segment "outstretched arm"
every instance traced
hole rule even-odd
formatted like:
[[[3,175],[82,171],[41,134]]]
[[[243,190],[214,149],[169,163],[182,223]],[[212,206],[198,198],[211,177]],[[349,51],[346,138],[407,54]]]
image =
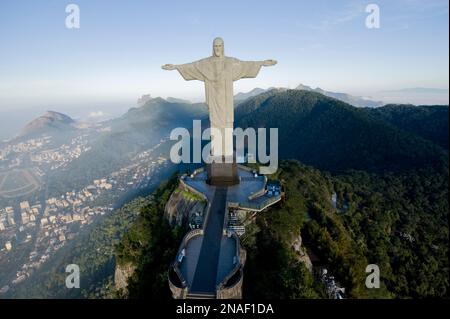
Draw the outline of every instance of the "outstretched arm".
[[[235,81],[244,78],[252,78],[256,77],[260,70],[262,66],[270,66],[274,65],[278,62],[274,60],[256,61],[241,61],[237,59],[234,59],[233,68],[233,81]]]
[[[261,62],[261,65],[264,66],[272,66],[277,64],[277,61],[272,59],[268,59],[270,60],[265,60]]]
[[[162,69],[167,70],[175,70],[177,66],[173,64],[166,64],[162,66]]]
[[[197,80],[204,81],[204,77],[197,66],[198,66],[199,61],[196,62],[178,65],[170,64],[166,64],[162,66],[162,69],[167,70],[178,70],[179,72],[186,81],[195,80]]]

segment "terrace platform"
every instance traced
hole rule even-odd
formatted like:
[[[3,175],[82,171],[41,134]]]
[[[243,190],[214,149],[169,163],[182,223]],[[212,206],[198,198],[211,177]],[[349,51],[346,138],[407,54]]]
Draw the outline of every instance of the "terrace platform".
[[[182,242],[169,275],[169,282],[174,298],[216,298],[222,297],[235,298],[241,296],[242,272],[245,261],[245,251],[241,250],[239,238],[235,232],[227,229],[227,222],[228,212],[231,208],[235,208],[257,212],[273,204],[281,199],[281,193],[273,189],[267,190],[267,177],[256,174],[251,168],[238,165],[237,170],[239,183],[231,186],[215,186],[207,183],[208,175],[206,169],[199,169],[189,176],[185,175],[180,179],[180,184],[184,187],[207,200],[208,208],[202,229],[193,230],[186,235]]]

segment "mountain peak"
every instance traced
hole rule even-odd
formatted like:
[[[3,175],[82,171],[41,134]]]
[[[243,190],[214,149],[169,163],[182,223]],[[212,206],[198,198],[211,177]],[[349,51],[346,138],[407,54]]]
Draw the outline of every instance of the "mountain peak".
[[[35,134],[39,134],[48,133],[56,131],[64,131],[71,130],[75,129],[75,122],[72,118],[65,114],[54,111],[49,110],[41,116],[33,120],[26,125],[23,129],[20,135],[23,136]]]
[[[244,92],[240,92],[238,93],[234,96],[234,100],[239,102],[242,101],[246,100],[246,99],[260,94],[265,92],[267,90],[260,88],[255,88],[250,91],[245,93]]]
[[[311,91],[314,90],[310,87],[302,84],[300,84],[294,89],[298,90],[302,90]]]
[[[67,123],[74,123],[75,121],[69,116],[62,113],[50,110],[47,110],[42,117],[45,118],[55,121],[61,121]]]
[[[146,103],[153,98],[151,96],[150,94],[145,94],[143,95],[139,98],[137,100],[137,105],[140,106],[144,105]]]
[[[166,100],[167,101],[171,103],[178,103],[191,104],[191,101],[184,99],[177,98],[171,97],[167,97]]]

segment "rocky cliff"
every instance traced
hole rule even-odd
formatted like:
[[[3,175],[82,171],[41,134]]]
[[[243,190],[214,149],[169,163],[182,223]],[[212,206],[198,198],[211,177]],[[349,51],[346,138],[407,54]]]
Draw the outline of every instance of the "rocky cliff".
[[[206,201],[200,197],[196,194],[190,191],[181,185],[175,190],[172,194],[165,207],[165,217],[169,222],[173,226],[182,226],[182,225],[199,223],[202,221],[206,206]]]
[[[122,294],[126,295],[127,293],[128,278],[132,275],[136,268],[136,266],[131,263],[127,263],[123,265],[116,264],[115,272],[114,277],[114,281],[116,290],[118,291],[122,290]]]
[[[311,273],[312,273],[313,269],[313,266],[310,258],[305,247],[302,246],[302,238],[300,234],[299,233],[298,237],[295,237],[291,243],[292,247],[297,254],[297,259],[302,262]]]

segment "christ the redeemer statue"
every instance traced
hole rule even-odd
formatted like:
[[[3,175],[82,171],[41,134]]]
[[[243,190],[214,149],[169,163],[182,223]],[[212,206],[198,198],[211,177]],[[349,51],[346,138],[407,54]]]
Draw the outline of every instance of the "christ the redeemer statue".
[[[224,56],[224,42],[220,37],[213,40],[213,56],[190,63],[178,65],[168,64],[161,67],[165,70],[177,70],[186,81],[195,80],[203,81],[205,85],[206,103],[209,110],[209,116],[211,128],[211,154],[215,159],[233,157],[233,124],[234,120],[233,91],[233,82],[243,78],[252,78],[256,77],[260,70],[261,66],[271,66],[277,64],[276,60],[254,61],[243,61],[230,57]]]

